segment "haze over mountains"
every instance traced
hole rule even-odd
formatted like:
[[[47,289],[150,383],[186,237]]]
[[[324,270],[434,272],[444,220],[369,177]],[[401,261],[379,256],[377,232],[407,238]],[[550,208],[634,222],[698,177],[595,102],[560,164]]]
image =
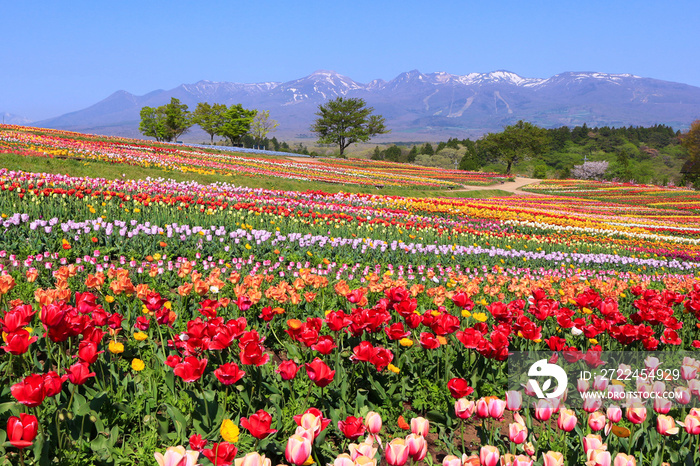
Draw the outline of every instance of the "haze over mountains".
[[[140,97],[122,90],[87,108],[54,118],[32,123],[37,126],[139,138],[139,111],[144,106],[155,107],[169,102],[171,97],[176,97],[193,111],[198,102],[233,104],[241,103],[244,107],[270,111],[270,116],[279,122],[277,132],[269,134],[283,140],[315,137],[308,129],[315,117],[318,105],[337,96],[361,97],[380,114],[385,117],[392,132],[375,140],[400,141],[445,140],[451,137],[475,138],[487,132],[493,132],[522,119],[544,127],[575,126],[585,123],[589,126],[647,126],[666,123],[676,129],[686,129],[693,120],[700,118],[700,87],[625,74],[609,74],[593,72],[565,72],[546,79],[524,78],[508,71],[454,75],[443,72],[424,74],[416,70],[403,73],[390,81],[376,80],[363,84],[332,71],[321,70],[299,79],[283,83],[275,82],[247,84],[205,81],[182,85],[170,90],[156,90]],[[183,140],[205,140],[204,132],[192,131]]]

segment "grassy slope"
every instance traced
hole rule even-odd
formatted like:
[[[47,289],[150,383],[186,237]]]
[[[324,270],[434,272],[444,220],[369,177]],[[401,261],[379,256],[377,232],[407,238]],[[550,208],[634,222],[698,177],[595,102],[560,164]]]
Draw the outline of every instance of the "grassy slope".
[[[218,182],[225,182],[240,186],[291,191],[321,190],[327,192],[344,192],[363,193],[417,197],[448,197],[483,198],[501,196],[511,196],[508,192],[496,189],[486,189],[471,191],[427,190],[387,187],[380,189],[369,187],[289,180],[281,178],[265,178],[258,176],[235,176],[184,174],[178,171],[112,164],[105,162],[87,162],[67,159],[31,158],[13,154],[3,154],[0,160],[0,168],[33,172],[41,172],[59,174],[67,174],[78,177],[84,176],[111,179],[124,177],[131,179],[160,178],[169,178],[179,181],[196,181],[203,184]]]

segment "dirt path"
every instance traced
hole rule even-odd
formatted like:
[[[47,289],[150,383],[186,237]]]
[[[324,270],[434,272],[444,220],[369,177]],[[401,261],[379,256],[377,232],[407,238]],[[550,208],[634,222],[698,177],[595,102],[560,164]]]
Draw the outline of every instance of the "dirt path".
[[[539,179],[520,177],[516,177],[514,181],[507,181],[501,184],[498,184],[486,186],[472,186],[462,185],[463,188],[454,191],[469,191],[489,189],[496,189],[512,193],[516,195],[539,195],[539,194],[523,191],[520,189],[524,186],[541,182],[541,180]]]
[[[537,196],[541,194],[523,191],[520,189],[524,186],[541,182],[542,180],[533,178],[517,177],[516,176],[515,181],[507,181],[501,184],[498,184],[486,186],[478,186],[460,185],[463,187],[452,191],[462,192],[480,190],[496,189],[512,193],[516,195],[532,195]],[[316,158],[308,157],[300,157],[288,156],[287,159],[297,162],[317,164],[325,162]]]
[[[322,161],[312,157],[298,157],[290,156],[285,158],[296,162],[311,163],[317,164],[321,163],[325,163]]]

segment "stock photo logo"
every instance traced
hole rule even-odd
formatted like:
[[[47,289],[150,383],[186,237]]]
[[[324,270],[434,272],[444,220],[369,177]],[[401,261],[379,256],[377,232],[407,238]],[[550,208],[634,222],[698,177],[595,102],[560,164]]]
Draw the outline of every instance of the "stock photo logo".
[[[529,381],[529,385],[535,393],[539,399],[550,398],[557,398],[564,394],[568,383],[568,377],[564,369],[557,365],[549,363],[546,359],[541,359],[531,365],[528,371]],[[557,386],[550,391],[553,378],[556,382]],[[546,378],[542,386],[535,378],[539,379]]]

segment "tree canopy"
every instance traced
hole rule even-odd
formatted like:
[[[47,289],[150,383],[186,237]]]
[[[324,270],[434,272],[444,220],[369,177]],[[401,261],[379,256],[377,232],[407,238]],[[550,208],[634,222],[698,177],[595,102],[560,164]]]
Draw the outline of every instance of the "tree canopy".
[[[514,125],[505,127],[503,131],[499,133],[488,133],[481,141],[480,146],[488,153],[502,160],[507,165],[506,174],[510,174],[512,165],[522,160],[536,156],[546,151],[548,144],[548,138],[546,130],[543,129],[524,121],[520,120]]]
[[[223,121],[218,130],[217,134],[230,140],[232,145],[235,145],[242,136],[249,132],[254,118],[257,112],[256,110],[250,110],[243,108],[241,104],[230,105],[227,110],[223,113]]]
[[[227,108],[224,104],[216,104],[211,105],[206,102],[199,102],[193,114],[192,119],[193,123],[199,125],[206,133],[210,135],[210,140],[213,145],[213,136],[217,134],[224,121],[223,118]]]
[[[356,142],[365,142],[377,134],[384,134],[389,132],[385,125],[385,120],[382,116],[372,114],[374,110],[372,107],[366,107],[366,102],[360,98],[350,98],[338,97],[318,106],[320,110],[316,113],[318,117],[311,127],[311,131],[317,134],[319,143],[328,144],[335,144],[339,146],[341,156],[343,156],[345,149],[350,145]]]
[[[166,140],[167,134],[165,126],[165,114],[162,107],[155,108],[146,106],[141,109],[140,114],[141,122],[140,120],[139,131],[146,136],[153,137],[159,142]]]
[[[257,111],[257,112],[251,124],[250,132],[258,145],[266,138],[268,133],[275,130],[279,124],[276,120],[270,118],[268,109],[263,111]]]
[[[189,130],[193,123],[187,104],[182,104],[179,99],[172,97],[170,103],[155,108],[149,107],[143,107],[140,113],[141,120],[139,128],[143,135],[154,137],[158,141],[165,141],[169,142],[175,140],[180,136]]]

